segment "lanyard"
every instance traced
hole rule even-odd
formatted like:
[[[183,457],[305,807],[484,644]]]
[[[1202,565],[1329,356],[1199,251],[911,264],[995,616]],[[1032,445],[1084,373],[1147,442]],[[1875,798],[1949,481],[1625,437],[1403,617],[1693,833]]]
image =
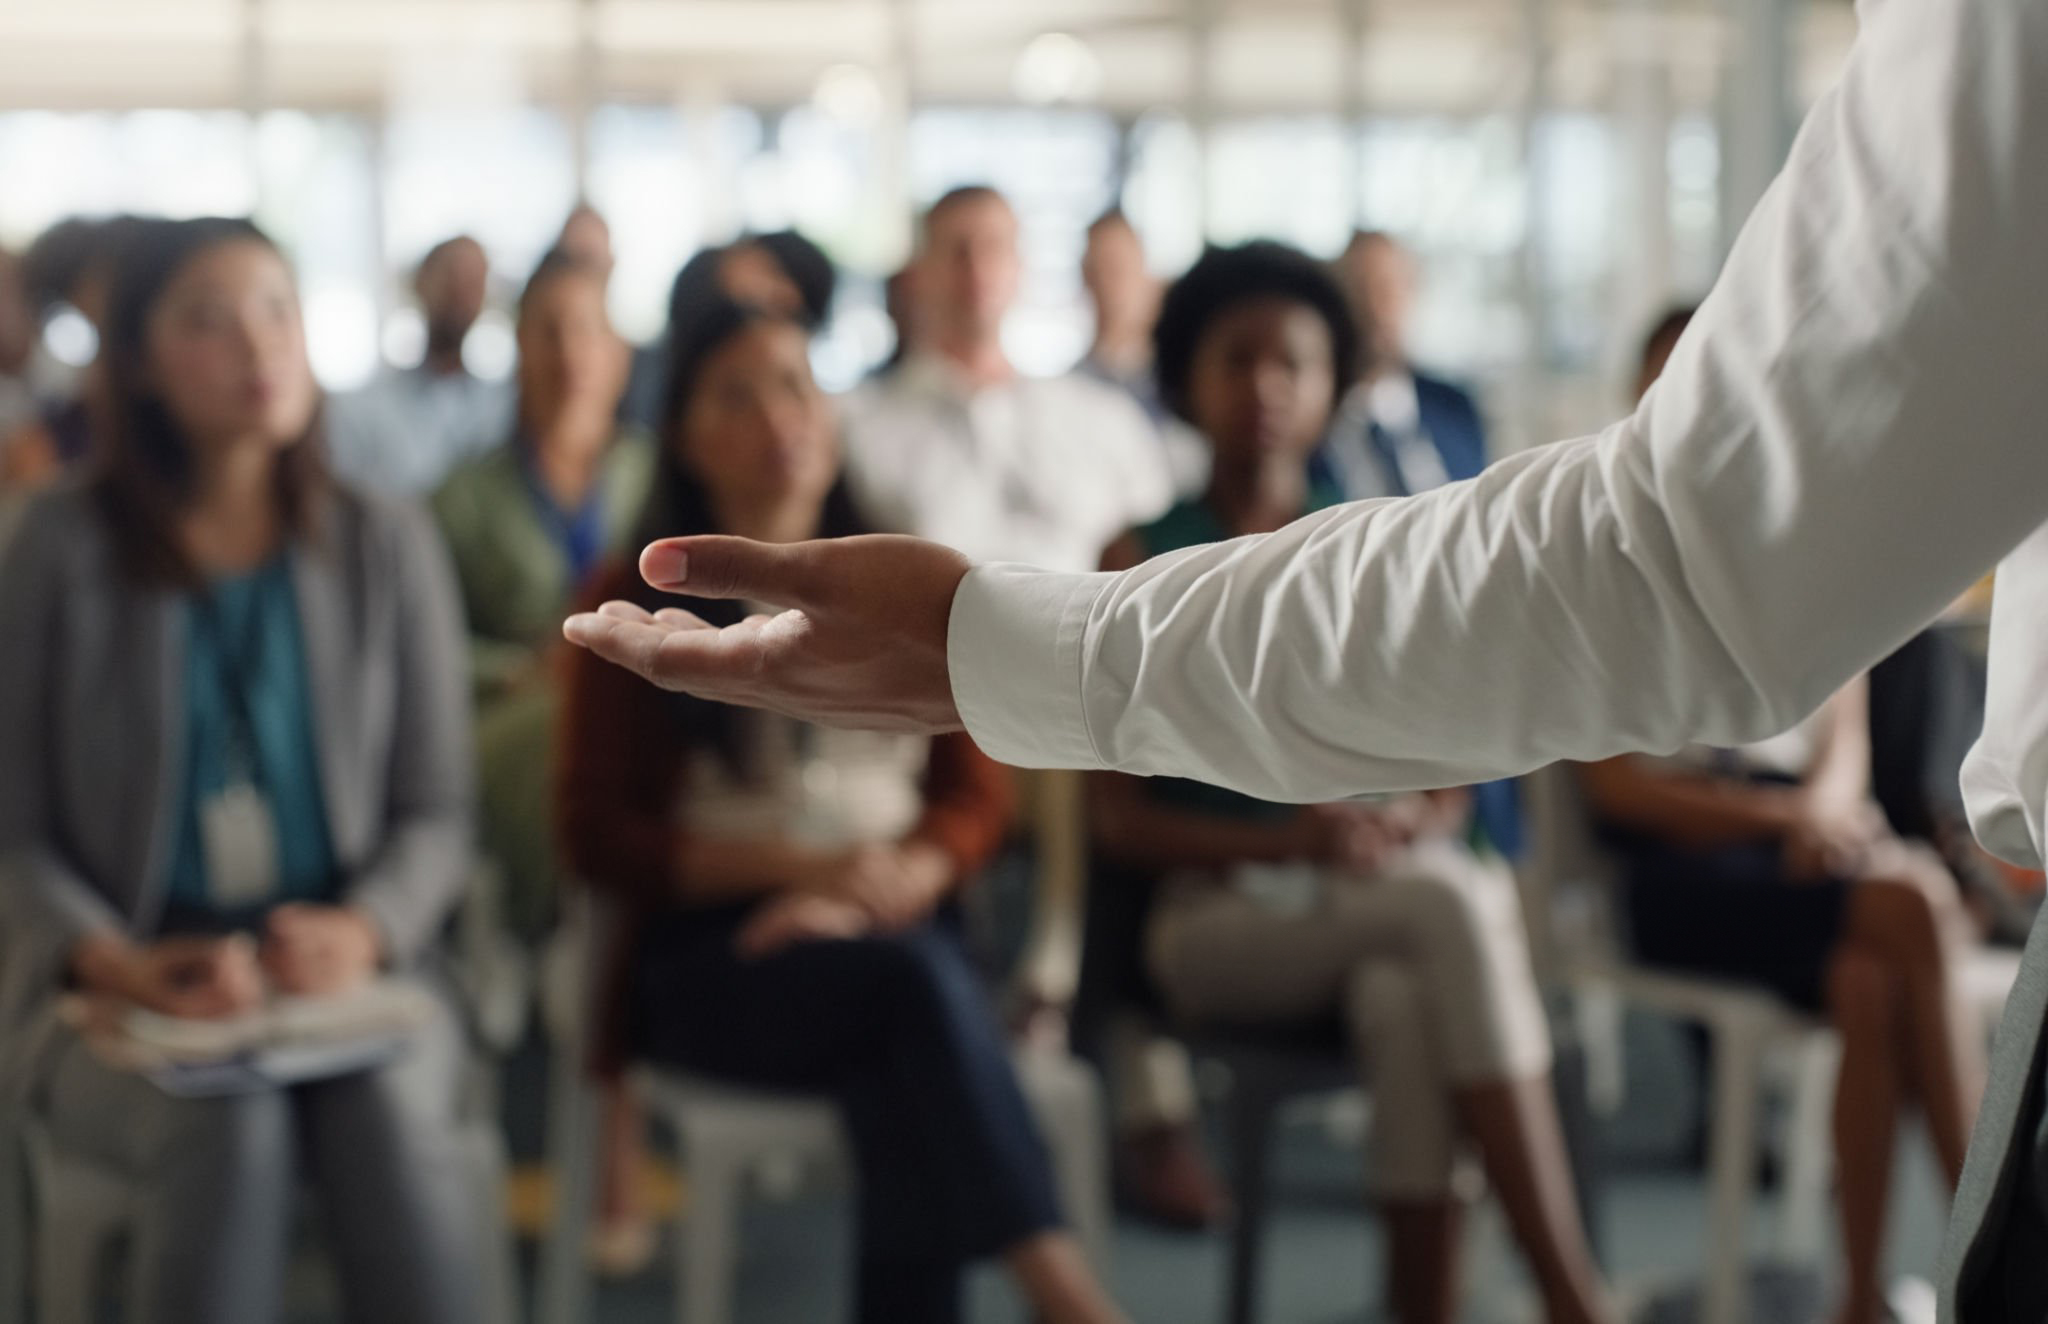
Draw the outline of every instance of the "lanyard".
[[[260,784],[262,779],[253,700],[254,677],[261,671],[264,640],[262,598],[268,579],[260,578],[251,585],[250,599],[239,638],[230,638],[224,614],[216,596],[210,589],[196,595],[194,607],[198,624],[212,642],[218,677],[228,701],[227,784]]]

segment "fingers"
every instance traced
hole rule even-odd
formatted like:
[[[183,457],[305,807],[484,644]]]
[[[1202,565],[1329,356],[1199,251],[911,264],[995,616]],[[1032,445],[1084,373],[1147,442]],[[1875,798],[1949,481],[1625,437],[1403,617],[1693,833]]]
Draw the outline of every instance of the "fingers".
[[[870,927],[857,907],[812,896],[793,896],[788,900],[768,906],[743,927],[735,941],[735,949],[744,959],[762,959],[804,942],[848,939],[858,937]]]
[[[707,536],[663,540],[649,545],[641,554],[640,573],[656,589],[707,598],[753,600],[784,608],[814,609],[818,604],[818,572],[815,558],[808,544],[772,545],[733,537]]]

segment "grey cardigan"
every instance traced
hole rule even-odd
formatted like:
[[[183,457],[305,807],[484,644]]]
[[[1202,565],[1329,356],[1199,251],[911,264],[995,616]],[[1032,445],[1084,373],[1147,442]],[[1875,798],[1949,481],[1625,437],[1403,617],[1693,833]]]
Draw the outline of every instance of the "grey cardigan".
[[[137,586],[119,570],[103,516],[88,492],[73,485],[38,499],[0,557],[0,1091],[31,1084],[72,948],[84,934],[106,926],[146,936],[158,922],[181,778],[184,642],[176,594]],[[472,749],[462,610],[443,548],[423,515],[405,506],[344,491],[328,504],[316,534],[290,549],[328,822],[347,898],[375,918],[393,964],[415,963],[432,946],[464,887],[472,852]]]

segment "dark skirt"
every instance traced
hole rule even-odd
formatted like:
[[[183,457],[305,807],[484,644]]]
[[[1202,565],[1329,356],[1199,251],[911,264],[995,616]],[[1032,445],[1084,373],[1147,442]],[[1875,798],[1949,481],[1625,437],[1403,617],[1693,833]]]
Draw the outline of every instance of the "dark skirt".
[[[639,930],[630,978],[628,1033],[635,1057],[752,1087],[824,1094],[838,1102],[860,1173],[859,1280],[855,1317],[862,1324],[953,1324],[961,1318],[961,1268],[1061,1225],[1051,1165],[1011,1066],[1007,1046],[950,916],[895,936],[803,943],[761,960],[740,957],[733,942],[750,909],[739,907],[653,916]]]
[[[1703,848],[1676,847],[1632,834],[1608,834],[1608,841],[1622,862],[1626,929],[1634,957],[1647,965],[1763,987],[1802,1011],[1818,1013],[1825,1009],[1827,971],[1844,933],[1850,883],[1842,879],[1794,880],[1785,875],[1780,846],[1770,842]]]

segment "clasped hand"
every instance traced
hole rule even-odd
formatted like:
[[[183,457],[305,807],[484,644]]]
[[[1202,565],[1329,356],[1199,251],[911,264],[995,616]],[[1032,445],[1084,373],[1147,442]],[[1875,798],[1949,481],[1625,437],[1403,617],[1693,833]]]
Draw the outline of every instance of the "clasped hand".
[[[926,843],[871,845],[817,856],[788,890],[762,906],[742,929],[736,942],[742,954],[759,959],[802,942],[852,939],[875,933],[901,932],[923,921],[950,885],[952,866],[944,852]]]
[[[260,943],[249,934],[168,937],[144,944],[106,935],[86,940],[74,963],[81,984],[88,990],[164,1015],[187,1019],[226,1019],[257,1009],[269,992],[313,998],[343,993],[369,979],[379,962],[381,945],[375,926],[361,913],[342,907],[288,904],[271,913]]]

